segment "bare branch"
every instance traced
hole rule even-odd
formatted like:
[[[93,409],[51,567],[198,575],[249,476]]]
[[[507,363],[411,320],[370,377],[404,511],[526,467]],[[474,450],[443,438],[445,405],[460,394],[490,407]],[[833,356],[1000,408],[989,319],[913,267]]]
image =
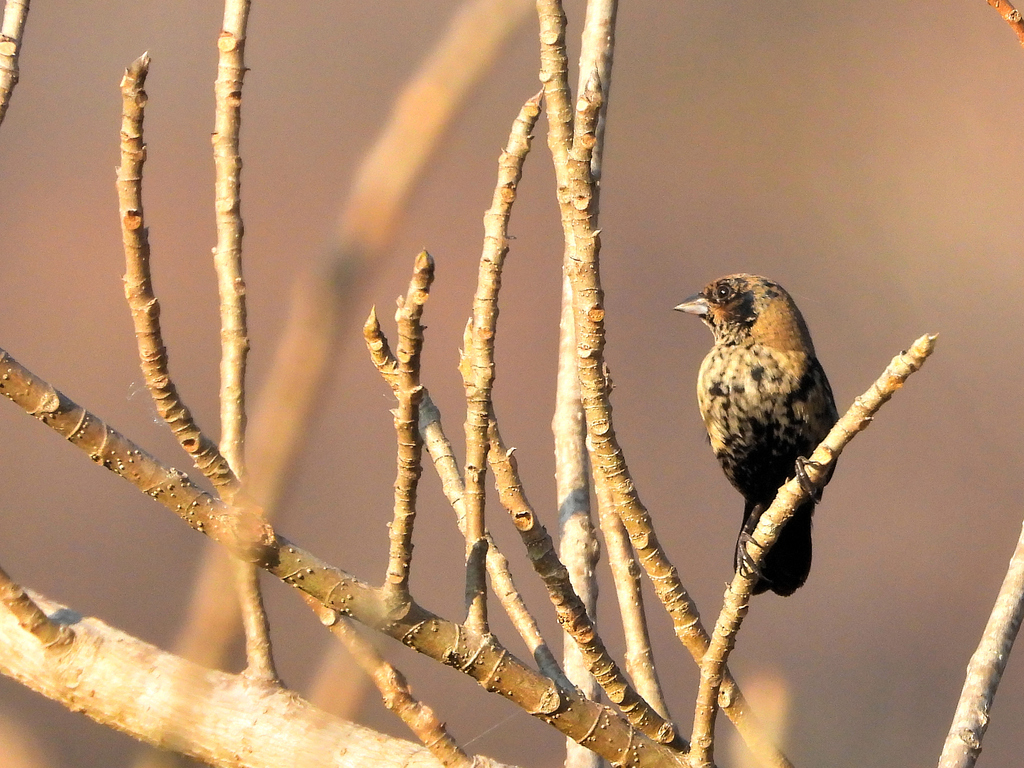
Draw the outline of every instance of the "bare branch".
[[[336,336],[346,309],[341,303],[354,294],[369,266],[377,261],[391,238],[412,189],[458,111],[481,78],[493,64],[504,43],[521,24],[533,6],[531,0],[467,0],[451,20],[446,31],[400,93],[389,118],[361,164],[339,218],[338,245],[329,263],[300,277],[291,297],[287,324],[275,351],[272,370],[260,395],[249,432],[248,456],[252,495],[268,509],[276,508],[284,489],[329,367],[337,363],[334,351]]]
[[[70,626],[52,621],[20,585],[13,581],[4,570],[0,567],[0,603],[15,620],[20,627],[35,638],[42,647],[48,649],[66,646],[74,642],[74,631]]]
[[[487,629],[486,584],[484,579],[485,527],[485,494],[484,483],[489,445],[487,430],[492,407],[491,394],[495,375],[494,346],[498,315],[498,297],[504,260],[509,250],[507,232],[508,224],[525,160],[530,148],[531,134],[539,114],[540,93],[526,102],[515,119],[506,147],[499,158],[497,180],[491,206],[484,216],[484,244],[479,266],[477,285],[473,303],[473,315],[467,328],[464,356],[460,366],[467,400],[466,437],[466,462],[464,480],[465,527],[467,566],[467,623],[481,632]]]
[[[614,511],[607,484],[602,482],[596,489],[601,527],[604,538],[606,551],[614,582],[623,629],[625,649],[625,667],[639,694],[666,720],[670,719],[664,696],[655,665],[641,589],[641,572],[624,526]]]
[[[439,662],[465,672],[486,688],[507,698],[523,709],[616,763],[635,765],[641,754],[644,767],[679,766],[680,757],[674,750],[647,737],[606,707],[587,700],[525,666],[492,636],[471,632],[463,625],[441,619],[412,601],[396,612],[379,591],[277,535],[261,516],[230,508],[192,484],[184,474],[167,466],[23,367],[0,349],[0,393],[80,448],[94,461],[137,486],[197,530],[213,538],[239,556],[257,562],[274,576],[330,607],[396,639]]]
[[[440,762],[453,768],[472,768],[474,762],[454,740],[429,706],[425,705],[414,697],[406,679],[394,666],[381,657],[370,641],[364,638],[350,620],[325,607],[313,598],[303,594],[304,599],[320,619],[343,644],[365,673],[373,680],[387,709],[395,713]]]
[[[988,727],[991,707],[1024,613],[1024,532],[1017,544],[980,642],[968,665],[966,677],[958,705],[939,760],[939,768],[973,768],[981,751],[983,738]]]
[[[33,593],[34,601],[62,628],[75,627],[75,641],[61,649],[61,662],[55,665],[53,653],[26,632],[4,611],[0,611],[0,645],[8,651],[0,655],[0,672],[70,709],[162,749],[184,754],[211,765],[235,768],[278,768],[285,765],[314,765],[329,768],[407,768],[439,765],[425,748],[328,715],[289,691],[261,685],[247,678],[204,668],[135,638],[92,617],[84,617],[69,608]],[[497,763],[478,758],[483,766],[499,767]]]
[[[575,641],[588,669],[609,697],[623,712],[632,724],[652,738],[663,743],[673,743],[677,735],[674,726],[665,720],[638,695],[608,652],[582,602],[570,583],[568,571],[559,559],[550,536],[537,518],[524,493],[513,453],[504,446],[496,422],[492,420],[490,427],[491,451],[489,455],[502,503],[510,513],[514,524],[521,536],[532,564],[547,588],[560,625]]]
[[[244,379],[249,345],[246,323],[245,287],[242,275],[242,246],[243,226],[240,211],[240,179],[242,164],[239,152],[242,84],[245,72],[244,48],[250,0],[225,0],[223,27],[218,40],[219,60],[215,91],[216,101],[215,128],[212,139],[214,149],[217,241],[214,254],[220,300],[221,328],[221,450],[240,478],[244,476],[245,402]]]
[[[697,662],[703,657],[710,640],[695,606],[659,542],[647,511],[640,499],[614,431],[604,359],[604,306],[598,266],[600,237],[593,219],[595,187],[591,172],[592,149],[597,143],[595,132],[601,100],[595,71],[577,101],[577,112],[571,145],[567,148],[562,126],[568,117],[548,103],[549,141],[554,159],[564,237],[569,254],[565,268],[573,287],[573,305],[578,369],[592,461],[596,476],[609,484],[615,511],[625,525],[639,560],[654,585],[655,591],[671,618],[676,635]],[[735,682],[727,672],[723,684],[724,709],[754,753],[761,755],[768,767],[791,768],[789,761],[778,751],[753,717]],[[538,0],[538,6],[546,12],[542,19],[542,76],[546,98],[556,97],[567,105],[564,89],[563,55],[548,49],[564,39],[564,17],[556,0]]]
[[[19,79],[18,59],[20,54],[23,32],[29,8],[29,0],[6,0],[0,37],[0,125],[2,125],[13,91]]]
[[[416,494],[418,481],[422,471],[421,463],[422,441],[418,431],[419,407],[423,392],[420,382],[420,356],[423,340],[423,330],[420,320],[424,304],[427,299],[434,272],[433,258],[423,250],[416,258],[412,277],[406,297],[398,299],[396,318],[399,335],[397,358],[398,364],[398,386],[396,392],[399,404],[395,414],[395,426],[398,439],[397,462],[398,466],[394,502],[394,516],[390,531],[390,551],[385,586],[398,601],[403,602],[409,599],[408,579],[412,553],[412,536],[416,510]],[[375,314],[371,312],[369,323],[376,324]]]
[[[1022,46],[1024,46],[1024,21],[1019,11],[1007,0],[987,0],[988,4],[999,12],[1002,17],[1009,25],[1016,35]]]
[[[691,761],[694,768],[710,768],[713,755],[715,715],[726,662],[747,609],[758,566],[767,551],[775,541],[781,528],[799,505],[809,500],[814,489],[803,487],[799,478],[793,478],[781,488],[774,502],[763,514],[753,535],[753,544],[748,546],[747,552],[752,564],[750,568],[739,568],[725,594],[724,605],[716,623],[709,648],[701,664],[701,675],[694,720]],[[828,470],[855,435],[869,425],[877,412],[905,382],[909,376],[919,370],[933,350],[936,337],[927,335],[916,340],[909,350],[895,357],[883,373],[864,394],[858,397],[806,462],[806,472],[812,483],[820,488],[828,477]]]

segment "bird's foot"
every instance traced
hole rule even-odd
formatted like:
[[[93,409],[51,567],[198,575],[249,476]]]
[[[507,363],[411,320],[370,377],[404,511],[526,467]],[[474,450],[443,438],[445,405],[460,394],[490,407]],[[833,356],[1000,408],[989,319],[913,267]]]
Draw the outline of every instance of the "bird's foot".
[[[751,544],[758,549],[763,551],[763,547],[754,539],[752,533],[744,529],[740,533],[737,541],[735,557],[736,571],[745,577],[753,577],[759,580],[766,580],[760,566],[754,562],[753,556],[748,552],[747,545]]]
[[[817,487],[811,480],[805,469],[809,466],[820,471],[822,467],[821,463],[816,461],[812,461],[803,457],[797,457],[795,464],[795,472],[802,488],[808,495],[813,503],[817,504],[821,500],[822,494],[822,489]]]

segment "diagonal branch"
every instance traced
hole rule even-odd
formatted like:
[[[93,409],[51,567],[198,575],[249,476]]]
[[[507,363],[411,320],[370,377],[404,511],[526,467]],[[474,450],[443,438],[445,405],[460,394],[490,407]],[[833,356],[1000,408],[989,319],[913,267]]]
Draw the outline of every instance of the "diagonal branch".
[[[981,750],[982,740],[988,727],[991,707],[1024,614],[1024,532],[1019,539],[980,642],[968,665],[964,686],[939,761],[939,768],[973,768]]]
[[[694,768],[709,768],[713,755],[715,713],[726,662],[747,609],[758,566],[795,508],[810,499],[814,488],[804,488],[799,478],[793,478],[781,488],[774,502],[762,515],[753,536],[754,544],[748,547],[747,553],[753,563],[751,569],[739,569],[726,591],[723,607],[716,624],[709,648],[701,663],[701,675],[694,720],[691,760]],[[934,349],[935,336],[926,335],[916,340],[909,350],[895,357],[882,374],[862,396],[858,397],[806,462],[806,472],[815,488],[821,487],[827,479],[829,469],[853,437],[869,425],[877,412],[905,382],[908,377],[919,370]]]
[[[66,438],[94,461],[132,483],[180,517],[194,529],[209,536],[240,557],[256,563],[281,580],[322,603],[400,641],[440,663],[456,668],[480,682],[485,689],[499,694],[615,763],[656,768],[680,765],[680,756],[672,749],[645,736],[605,706],[589,701],[529,668],[510,653],[490,634],[473,633],[464,625],[448,621],[411,602],[396,613],[381,592],[275,533],[262,517],[243,508],[235,511],[191,483],[187,476],[161,462],[19,364],[5,351],[0,349],[0,393]]]
[[[999,12],[1002,17],[1009,25],[1016,35],[1022,46],[1024,46],[1024,21],[1019,11],[1007,0],[987,0],[988,4]]]
[[[0,125],[2,125],[13,91],[19,79],[18,59],[20,54],[24,27],[29,8],[29,0],[6,0],[2,25],[0,29]]]
[[[21,586],[12,580],[4,570],[0,567],[0,604],[17,622],[20,627],[35,638],[43,649],[47,649],[67,646],[75,640],[74,630],[65,624],[53,621]]]

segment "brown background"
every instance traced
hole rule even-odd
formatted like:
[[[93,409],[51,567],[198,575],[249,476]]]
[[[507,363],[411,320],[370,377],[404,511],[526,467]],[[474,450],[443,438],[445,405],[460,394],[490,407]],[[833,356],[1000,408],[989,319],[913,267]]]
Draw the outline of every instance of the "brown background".
[[[788,749],[797,766],[928,765],[936,760],[973,650],[1021,527],[1021,375],[1024,53],[1003,21],[983,1],[621,3],[601,220],[616,425],[642,496],[707,622],[718,612],[741,506],[705,444],[695,403],[693,379],[711,340],[706,328],[670,308],[712,278],[735,270],[767,274],[788,287],[805,313],[842,409],[871,382],[893,355],[924,332],[941,332],[937,354],[845,455],[816,518],[816,563],[808,585],[793,598],[757,598],[731,663],[741,682],[765,670],[783,675],[795,700]],[[142,50],[152,54],[145,196],[166,333],[179,386],[201,421],[215,432],[217,349],[210,144],[218,4],[195,2],[36,3],[29,18],[20,83],[0,136],[0,347],[168,461],[187,467],[142,390],[120,279],[123,269],[114,189],[121,71]],[[456,3],[256,3],[250,22],[243,130],[243,188],[254,385],[261,384],[282,325],[289,288],[301,267],[323,256],[354,169],[389,111],[391,100],[443,28]],[[0,562],[19,581],[157,644],[171,644],[204,541],[165,511],[6,402],[0,405]],[[461,386],[455,370],[498,153],[518,106],[537,89],[534,20],[513,38],[446,138],[357,314],[377,302],[387,322],[416,250],[426,245],[438,260],[438,281],[429,305],[424,375],[455,438],[461,433]],[[337,377],[317,415],[280,527],[289,536],[371,581],[382,575],[393,468],[391,398],[368,363],[354,325],[336,354]],[[549,158],[539,135],[514,214],[498,341],[497,407],[539,512],[553,520],[553,464],[550,443],[561,245]],[[382,644],[469,749],[528,765],[557,765],[560,736],[461,678],[386,641]],[[32,733],[56,766],[125,765],[135,744],[2,679],[0,713]],[[453,618],[461,612],[461,546],[435,479],[428,474],[422,496],[413,588],[427,606]],[[281,671],[289,684],[303,691],[329,638],[287,587],[267,584]],[[1020,659],[1010,660],[979,766],[1018,764],[1024,708]],[[657,650],[673,713],[688,730],[696,677],[655,608]],[[372,698],[363,708],[365,723],[404,734]],[[505,520],[495,511],[490,524],[507,552],[521,558]],[[581,27],[581,3],[570,3],[572,40]],[[526,590],[534,606],[544,606],[533,583]],[[498,624],[514,653],[523,648]],[[517,561],[520,584],[533,582]]]

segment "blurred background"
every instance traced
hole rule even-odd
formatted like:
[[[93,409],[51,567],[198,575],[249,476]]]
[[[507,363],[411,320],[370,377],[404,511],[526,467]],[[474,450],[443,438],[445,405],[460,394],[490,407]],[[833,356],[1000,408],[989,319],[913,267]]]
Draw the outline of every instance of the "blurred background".
[[[642,498],[709,627],[721,603],[743,505],[711,455],[697,411],[693,382],[712,337],[703,325],[670,309],[713,278],[735,271],[762,272],[789,288],[806,317],[841,410],[921,333],[940,332],[937,353],[847,451],[816,515],[815,562],[808,585],[791,598],[757,597],[730,663],[740,682],[766,679],[789,700],[786,750],[797,766],[929,765],[936,761],[972,654],[1019,534],[1022,516],[1021,408],[1024,52],[998,14],[981,1],[937,0],[924,6],[875,0],[705,3],[621,3],[607,131],[601,221],[603,274],[616,427]],[[146,49],[154,59],[147,85],[145,205],[172,373],[200,423],[216,436],[219,323],[210,249],[214,243],[212,132],[219,3],[137,1],[34,5],[27,23],[19,83],[0,135],[0,347],[164,460],[187,470],[188,462],[157,418],[141,379],[121,278],[124,269],[115,188],[122,69]],[[440,142],[389,242],[354,296],[325,388],[276,523],[282,533],[370,582],[383,577],[394,468],[392,398],[365,355],[359,328],[373,303],[390,333],[393,298],[405,291],[413,255],[425,246],[438,261],[422,372],[460,457],[464,410],[457,362],[500,151],[519,105],[538,89],[536,20],[529,16],[507,42]],[[241,149],[253,394],[265,383],[297,278],[330,254],[352,178],[400,92],[457,11],[457,2],[296,3],[254,3],[249,25]],[[166,649],[172,646],[208,541],[8,402],[0,403],[0,563],[17,581]],[[497,345],[496,406],[506,440],[516,446],[528,494],[549,527],[556,523],[551,438],[562,244],[542,118],[512,218]],[[459,675],[382,638],[379,645],[469,750],[523,765],[558,766],[563,737]],[[53,766],[129,765],[139,745],[0,678],[0,720]],[[425,606],[452,619],[462,615],[462,542],[431,470],[422,485],[412,590]],[[280,671],[289,685],[306,693],[332,640],[289,587],[265,581]],[[1024,746],[1024,663],[1011,657],[978,765],[1015,765]],[[658,606],[649,607],[657,657],[673,714],[688,733],[698,675]],[[492,503],[489,523],[551,642],[558,630],[504,514]],[[357,710],[359,722],[406,737],[371,691]],[[610,582],[602,570],[604,626],[611,646],[621,648]],[[571,59],[577,58],[583,3],[569,2]],[[503,620],[495,619],[498,634],[521,659],[528,654]]]

